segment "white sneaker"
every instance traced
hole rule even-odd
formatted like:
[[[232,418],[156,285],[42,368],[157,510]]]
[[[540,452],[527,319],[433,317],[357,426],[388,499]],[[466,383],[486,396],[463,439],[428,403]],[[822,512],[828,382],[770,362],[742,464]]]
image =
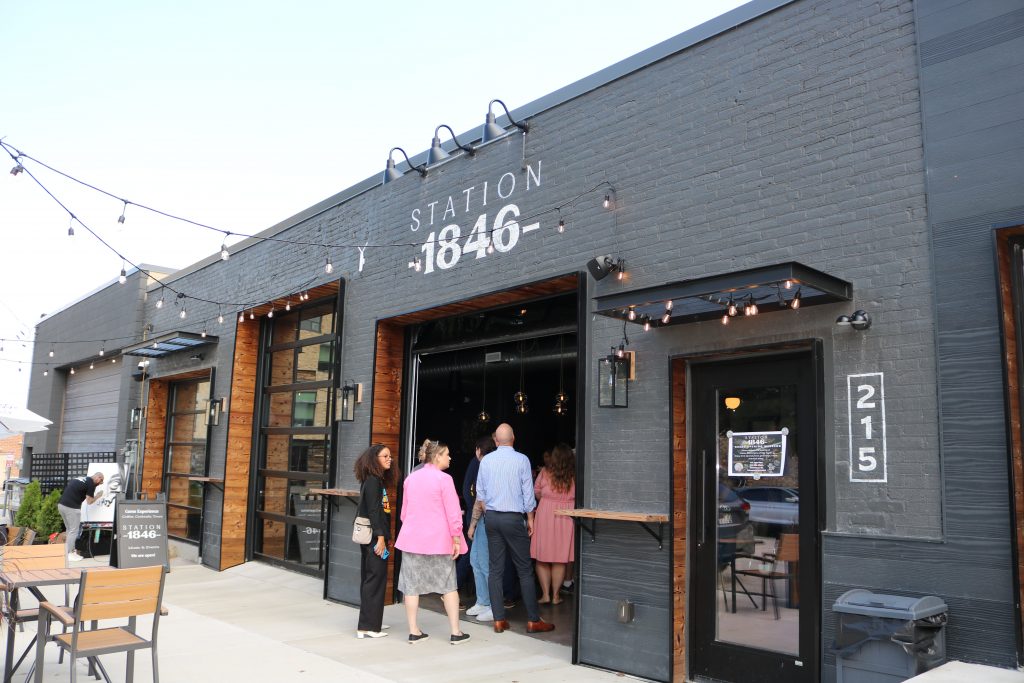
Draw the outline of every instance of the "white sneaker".
[[[369,638],[380,638],[388,636],[389,634],[382,631],[376,632],[370,631],[356,630],[356,636],[358,639]]]
[[[474,616],[478,615],[482,613],[486,610],[491,608],[487,605],[481,605],[480,603],[476,603],[466,611],[466,616]]]
[[[68,553],[67,559],[71,562],[76,562],[80,561],[84,559],[81,555],[76,552]]]
[[[484,611],[476,615],[476,620],[483,622],[489,622],[494,621],[494,618],[492,610],[490,607],[486,607]]]

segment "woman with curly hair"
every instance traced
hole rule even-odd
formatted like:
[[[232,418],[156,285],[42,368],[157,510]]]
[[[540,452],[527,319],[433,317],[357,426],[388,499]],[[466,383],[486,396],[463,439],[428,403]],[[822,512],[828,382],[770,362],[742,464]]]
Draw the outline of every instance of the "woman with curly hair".
[[[360,597],[360,609],[356,637],[361,638],[377,638],[386,636],[382,624],[387,574],[388,543],[391,525],[390,517],[391,509],[386,487],[393,484],[396,478],[390,450],[384,444],[373,444],[359,456],[354,466],[355,477],[360,483],[360,499],[357,515],[367,517],[370,521],[373,536],[376,540],[361,546]]]
[[[559,590],[566,575],[567,565],[574,561],[574,524],[571,518],[553,514],[557,509],[571,509],[575,507],[575,459],[572,449],[565,444],[559,444],[551,451],[550,460],[537,476],[534,489],[538,502],[535,517],[535,527],[531,542],[531,556],[535,561],[537,575],[541,590],[538,603],[560,604]]]

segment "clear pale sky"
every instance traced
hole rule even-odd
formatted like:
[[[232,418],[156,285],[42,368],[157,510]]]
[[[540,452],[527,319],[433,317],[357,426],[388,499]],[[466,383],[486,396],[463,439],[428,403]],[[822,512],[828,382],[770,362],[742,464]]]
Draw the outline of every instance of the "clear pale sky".
[[[411,155],[427,150],[435,126],[445,122],[458,133],[480,128],[490,99],[501,98],[512,110],[744,3],[739,0],[676,0],[672,2],[394,2],[386,3],[298,2],[4,2],[0,7],[5,52],[0,110],[0,137],[7,143],[63,171],[123,198],[231,231],[256,233],[366,178],[382,173],[389,148],[402,145]],[[68,237],[69,215],[25,175],[8,175],[12,163],[4,153],[0,165],[0,339],[27,339],[25,343],[4,341],[0,357],[0,403],[26,405],[31,358],[35,322],[118,277],[122,262],[76,224],[76,236]],[[78,187],[27,161],[26,166],[81,220],[135,262],[182,268],[219,250],[221,235],[128,208],[124,225],[117,224],[122,203]]]

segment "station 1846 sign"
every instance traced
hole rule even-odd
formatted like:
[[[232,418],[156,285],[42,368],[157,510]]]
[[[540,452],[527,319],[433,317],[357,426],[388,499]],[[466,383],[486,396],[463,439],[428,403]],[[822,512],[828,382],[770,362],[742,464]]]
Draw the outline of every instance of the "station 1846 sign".
[[[755,479],[762,477],[780,477],[784,474],[788,428],[783,428],[779,431],[753,432],[727,432],[728,442],[728,475],[735,477],[751,477]]]
[[[169,566],[167,546],[166,507],[165,500],[127,500],[122,496],[117,499],[115,515],[115,535],[116,551],[111,551],[111,565],[123,568],[162,565],[169,571]]]

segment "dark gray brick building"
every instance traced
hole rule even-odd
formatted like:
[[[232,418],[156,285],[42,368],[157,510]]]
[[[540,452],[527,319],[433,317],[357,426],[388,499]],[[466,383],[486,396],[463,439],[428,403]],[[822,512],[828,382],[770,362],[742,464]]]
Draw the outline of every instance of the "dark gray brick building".
[[[140,486],[169,495],[172,534],[195,545],[202,562],[216,570],[258,558],[324,577],[325,598],[352,604],[359,601],[359,551],[350,541],[354,459],[371,442],[387,443],[406,473],[422,438],[443,438],[452,448],[457,485],[475,438],[507,420],[535,464],[559,440],[575,447],[577,465],[576,594],[559,630],[570,630],[574,661],[656,680],[836,681],[834,602],[851,588],[914,597],[937,595],[948,605],[948,657],[1010,668],[1021,661],[1020,513],[1024,508],[1021,462],[1019,352],[1024,227],[1024,11],[1019,2],[757,0],[512,112],[503,136],[485,142],[476,130],[458,136],[476,149],[453,157],[382,184],[376,175],[237,246],[226,261],[215,255],[129,296],[139,307],[93,295],[83,313],[89,325],[133,328],[137,343],[119,345],[150,360],[142,395],[128,391],[119,409],[116,441],[125,439],[129,409],[145,404]],[[60,373],[32,381],[30,409],[51,413],[65,392]],[[41,344],[104,336],[70,319],[54,332],[49,321],[38,328]],[[187,337],[200,347],[147,353],[151,341]],[[607,254],[614,272],[598,280],[587,267]],[[517,389],[530,395],[530,412],[518,414],[512,398]],[[568,393],[567,416],[552,412],[556,393]],[[612,385],[628,406],[604,408]],[[341,413],[361,390],[350,421]]]

